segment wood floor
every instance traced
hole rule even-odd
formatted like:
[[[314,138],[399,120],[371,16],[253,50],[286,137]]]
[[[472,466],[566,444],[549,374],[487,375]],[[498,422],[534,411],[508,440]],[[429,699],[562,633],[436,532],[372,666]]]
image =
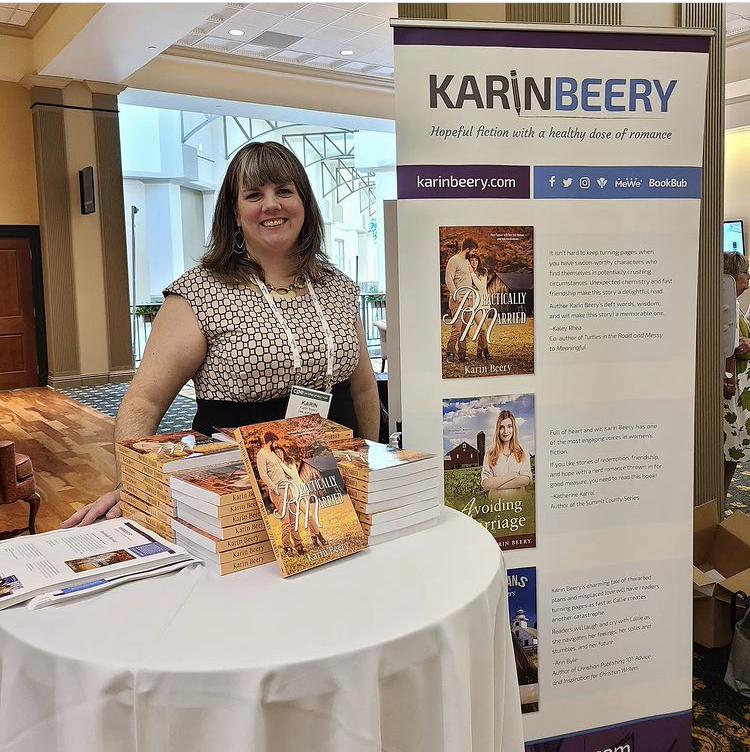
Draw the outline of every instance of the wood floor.
[[[18,451],[29,456],[34,467],[38,490],[42,498],[37,520],[37,531],[42,532],[57,528],[60,522],[82,506],[98,497],[114,485],[115,466],[112,441],[114,423],[113,419],[50,388],[33,388],[0,391],[0,440],[13,440]],[[28,506],[20,501],[10,505],[0,505],[0,531],[26,526],[28,517]]]

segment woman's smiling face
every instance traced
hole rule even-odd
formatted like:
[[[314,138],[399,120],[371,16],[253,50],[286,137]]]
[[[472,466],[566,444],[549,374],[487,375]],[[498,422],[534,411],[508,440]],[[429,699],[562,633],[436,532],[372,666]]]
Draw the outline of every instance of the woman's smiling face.
[[[509,442],[513,437],[513,423],[511,418],[504,418],[500,423],[498,429],[498,435],[500,439],[503,443]]]
[[[242,230],[248,249],[262,255],[270,252],[287,254],[294,251],[305,217],[304,206],[294,183],[268,183],[255,187],[247,187],[239,192],[237,203],[237,220]]]

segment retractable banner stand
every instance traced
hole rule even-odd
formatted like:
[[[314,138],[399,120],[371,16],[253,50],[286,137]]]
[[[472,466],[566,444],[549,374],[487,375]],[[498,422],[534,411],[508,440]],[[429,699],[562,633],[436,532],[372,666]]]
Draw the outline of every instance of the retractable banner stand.
[[[395,21],[400,326],[404,446],[443,452],[445,502],[487,526],[505,553],[527,751],[539,752],[689,752],[691,692],[693,434],[697,267],[705,93],[709,40],[706,32],[675,33],[659,30]]]

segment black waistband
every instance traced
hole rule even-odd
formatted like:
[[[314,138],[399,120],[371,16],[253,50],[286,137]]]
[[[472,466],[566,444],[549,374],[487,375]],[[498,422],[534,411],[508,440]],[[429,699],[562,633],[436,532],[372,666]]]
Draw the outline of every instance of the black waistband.
[[[192,424],[193,430],[209,435],[222,428],[254,424],[285,418],[288,396],[261,402],[241,402],[217,400],[196,399],[198,409]],[[332,401],[328,416],[329,419],[350,428],[358,435],[358,426],[351,393],[351,385],[348,380],[335,385],[332,390]]]

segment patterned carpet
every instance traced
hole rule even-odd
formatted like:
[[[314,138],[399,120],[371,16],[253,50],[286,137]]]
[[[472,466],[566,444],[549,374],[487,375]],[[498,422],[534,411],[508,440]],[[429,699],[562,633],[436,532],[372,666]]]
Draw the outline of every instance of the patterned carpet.
[[[750,700],[742,697],[728,688],[723,680],[730,648],[710,650],[695,645],[694,649],[693,694],[694,699],[693,738],[693,752],[750,752]],[[100,386],[60,390],[72,398],[114,417],[128,385],[111,384]],[[180,394],[170,407],[159,426],[159,432],[170,432],[184,430],[190,427],[196,408],[195,401]],[[729,494],[727,509],[750,512],[750,466],[746,471],[739,465]]]
[[[69,388],[59,390],[73,399],[96,409],[114,418],[116,415],[123,397],[129,384],[106,384],[97,386]],[[178,395],[167,411],[157,429],[157,433],[167,433],[189,429],[197,409],[196,402],[186,396]]]

